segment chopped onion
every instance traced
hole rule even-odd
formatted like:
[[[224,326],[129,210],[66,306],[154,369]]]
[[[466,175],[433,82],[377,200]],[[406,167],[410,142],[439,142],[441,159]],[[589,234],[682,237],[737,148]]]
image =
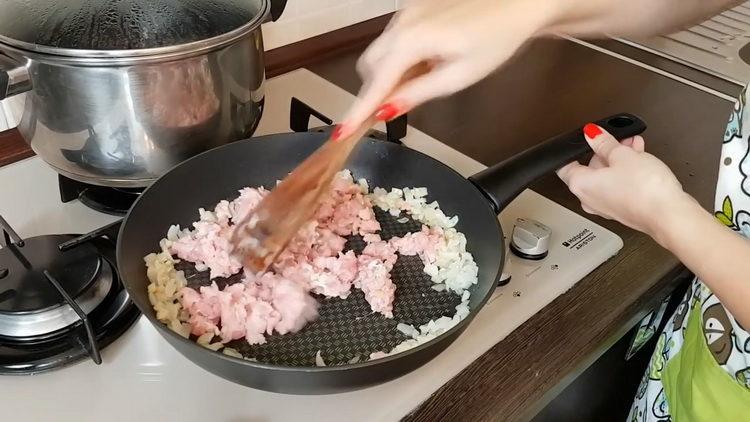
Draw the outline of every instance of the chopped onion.
[[[318,350],[316,354],[315,360],[316,366],[320,367],[324,367],[327,366],[321,354],[321,350]]]

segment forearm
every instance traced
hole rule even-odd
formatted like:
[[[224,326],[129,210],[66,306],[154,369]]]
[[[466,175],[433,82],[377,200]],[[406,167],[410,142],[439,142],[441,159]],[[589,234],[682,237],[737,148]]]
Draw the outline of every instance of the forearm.
[[[668,249],[711,289],[721,302],[744,327],[750,327],[750,241],[722,225],[710,214],[704,210],[690,197],[664,211],[652,233],[655,239],[663,246]]]
[[[555,0],[549,3],[550,12],[555,15],[550,26],[541,33],[562,33],[574,36],[594,37],[599,36],[647,36],[670,33],[682,28],[701,22],[727,9],[743,3],[743,0]]]

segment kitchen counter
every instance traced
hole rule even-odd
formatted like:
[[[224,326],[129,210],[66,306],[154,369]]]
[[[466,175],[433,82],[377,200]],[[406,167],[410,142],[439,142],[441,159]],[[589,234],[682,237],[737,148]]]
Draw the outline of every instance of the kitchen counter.
[[[738,93],[741,88],[722,86],[723,96],[690,85],[689,80],[664,75],[566,40],[535,41],[507,66],[479,84],[453,96],[430,103],[409,114],[410,124],[486,165],[492,165],[556,134],[604,116],[625,111],[641,116],[650,126],[645,134],[647,150],[666,162],[679,178],[687,192],[693,195],[708,209],[712,209],[723,130],[733,104],[726,99]],[[621,252],[533,317],[436,392],[409,416],[407,420],[528,420],[674,289],[676,277],[685,271],[676,258],[648,237],[614,222],[591,218],[621,236],[625,245]],[[354,64],[361,50],[356,50],[309,65],[309,69],[351,92],[356,92],[360,83],[354,71]],[[583,213],[578,202],[555,176],[549,176],[532,186],[534,190],[579,213]]]

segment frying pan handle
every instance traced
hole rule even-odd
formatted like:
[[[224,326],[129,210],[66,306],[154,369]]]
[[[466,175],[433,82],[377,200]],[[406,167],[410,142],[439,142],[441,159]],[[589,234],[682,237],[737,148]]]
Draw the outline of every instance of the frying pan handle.
[[[591,152],[583,134],[582,127],[572,132],[555,137],[544,142],[509,159],[469,177],[470,181],[476,185],[490,201],[495,211],[499,213],[529,185],[538,179]],[[620,141],[643,133],[647,125],[639,118],[629,113],[620,113],[595,122]]]

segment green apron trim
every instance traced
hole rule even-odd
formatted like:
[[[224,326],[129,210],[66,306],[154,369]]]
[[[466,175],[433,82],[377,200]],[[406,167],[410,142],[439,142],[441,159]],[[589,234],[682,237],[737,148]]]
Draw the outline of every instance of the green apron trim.
[[[738,421],[750,419],[750,392],[743,387],[719,366],[709,349],[703,334],[701,306],[696,304],[690,313],[682,347],[676,355],[668,361],[662,375],[662,382],[670,412],[675,422],[692,421]]]

